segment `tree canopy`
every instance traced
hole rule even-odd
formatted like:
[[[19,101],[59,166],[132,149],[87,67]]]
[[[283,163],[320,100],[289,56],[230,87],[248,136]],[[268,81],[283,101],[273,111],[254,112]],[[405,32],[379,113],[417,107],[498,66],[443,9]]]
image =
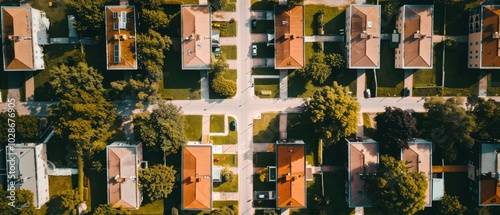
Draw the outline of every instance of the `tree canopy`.
[[[231,97],[235,95],[236,95],[237,89],[237,85],[235,81],[224,78],[222,74],[215,74],[215,76],[212,81],[211,86],[215,93],[225,97]]]
[[[38,215],[38,212],[33,204],[34,199],[34,195],[32,191],[28,190],[21,189],[15,191],[15,199],[13,202],[10,198],[10,191],[0,190],[0,210],[2,215]]]
[[[156,81],[161,79],[163,77],[163,73],[164,57],[165,59],[164,51],[169,51],[172,42],[168,36],[163,36],[159,33],[153,30],[154,29],[149,29],[147,33],[142,33],[138,34],[136,39],[138,52],[137,53],[140,64],[141,69],[146,70],[151,78]]]
[[[315,92],[313,96],[307,104],[306,112],[318,137],[326,140],[325,145],[331,144],[339,141],[342,137],[346,137],[355,133],[357,129],[358,114],[360,107],[358,102],[348,94],[349,88],[341,86],[334,82],[332,87],[325,87]]]
[[[416,125],[416,119],[408,112],[396,107],[386,107],[383,113],[379,114],[375,117],[376,125],[376,129],[373,138],[381,143],[382,148],[385,154],[389,154],[397,158],[401,148],[408,148],[408,140],[416,136],[417,132]]]
[[[226,7],[229,2],[229,0],[210,0],[210,4],[212,8],[214,11],[221,10],[221,9]]]
[[[467,207],[463,206],[460,202],[457,196],[453,196],[446,194],[444,194],[441,200],[440,204],[438,208],[438,214],[441,215],[462,215],[466,213]]]
[[[139,169],[139,178],[140,188],[144,189],[145,193],[150,201],[154,201],[158,199],[165,198],[171,193],[174,187],[176,177],[175,176],[176,172],[173,168],[173,166],[166,166],[157,164],[144,169]]]
[[[323,84],[330,75],[331,75],[332,71],[330,66],[326,64],[325,58],[325,54],[321,51],[319,52],[315,52],[309,60],[309,63],[303,68],[298,70],[304,78],[311,80],[316,84]]]
[[[59,98],[62,94],[70,92],[77,89],[81,89],[91,94],[95,92],[104,92],[104,89],[102,85],[103,77],[97,70],[83,62],[79,62],[76,66],[68,66],[64,64],[54,67],[51,71],[51,77],[50,84],[54,91]]]
[[[184,118],[181,109],[170,103],[160,103],[157,108],[150,113],[146,112],[136,115],[134,119],[135,126],[134,127],[135,133],[138,134],[140,140],[154,151],[163,151],[165,154],[174,153],[181,149],[187,141],[187,138],[184,132]]]
[[[152,10],[143,8],[142,11],[141,21],[144,26],[142,26],[146,29],[149,29],[158,30],[166,28],[170,21],[170,20],[166,13],[162,10]]]
[[[37,117],[29,115],[18,115],[17,111],[13,113],[15,115],[14,119],[16,123],[16,140],[18,143],[23,142],[34,142],[38,134],[38,121]],[[5,122],[5,123],[0,124],[0,143],[6,143],[8,140],[7,132],[9,127],[7,123],[6,123],[10,117],[8,112],[0,112],[0,121]]]
[[[73,24],[75,29],[79,31],[86,32],[90,33],[94,31],[99,30],[104,22],[104,0],[67,0],[65,2],[68,6],[69,14],[73,14],[76,18]]]
[[[459,150],[465,151],[471,149],[474,143],[471,133],[475,127],[475,123],[472,116],[468,115],[466,111],[462,106],[463,100],[456,98],[450,98],[446,100],[439,98],[425,98],[424,108],[427,110],[427,118],[424,124],[426,136],[432,140],[442,152],[445,159],[452,161],[456,159],[459,153]]]
[[[235,205],[228,206],[224,206],[218,209],[212,210],[210,214],[211,215],[234,215],[238,214],[238,210],[236,205]]]
[[[58,195],[52,196],[49,202],[48,202],[46,214],[49,215],[72,214],[73,213],[72,211],[76,212],[77,205],[81,202],[80,201],[78,190],[65,190],[62,194]]]
[[[424,208],[426,195],[427,183],[426,177],[420,172],[409,173],[405,160],[397,160],[393,157],[385,155],[380,156],[380,163],[379,172],[367,180],[371,189],[368,190],[372,205],[387,214],[401,214],[412,215]]]
[[[496,100],[490,99],[486,100],[482,98],[478,98],[477,104],[472,107],[472,112],[476,124],[476,128],[473,134],[476,138],[484,140],[500,140],[500,132],[497,131],[500,127],[500,102],[494,101]]]
[[[113,208],[111,205],[107,204],[102,204],[98,206],[93,213],[93,215],[130,215],[131,213],[127,210],[121,207],[119,208]]]

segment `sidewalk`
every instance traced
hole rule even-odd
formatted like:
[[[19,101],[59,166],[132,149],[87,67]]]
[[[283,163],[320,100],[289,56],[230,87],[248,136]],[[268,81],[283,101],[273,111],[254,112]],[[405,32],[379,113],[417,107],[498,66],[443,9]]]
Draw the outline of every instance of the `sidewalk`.
[[[221,46],[226,45],[237,45],[237,37],[220,37],[220,44]]]
[[[208,71],[204,70],[200,70],[200,74],[201,78],[200,83],[200,95],[202,100],[208,100],[209,98],[209,84]]]
[[[213,192],[212,197],[213,197],[213,201],[221,200],[230,201],[238,201],[239,199],[239,193],[237,192]]]
[[[405,69],[404,72],[404,85],[405,89],[406,87],[410,89],[410,95],[408,96],[412,96],[413,90],[413,76],[414,70],[412,69]]]
[[[363,69],[357,69],[357,82],[356,87],[357,85],[356,93],[356,97],[360,98],[363,97],[364,97],[364,93],[366,84],[366,79],[365,70]]]
[[[280,83],[280,90],[279,88],[280,94],[280,98],[283,99],[287,99],[288,97],[288,70],[280,70],[280,77],[279,75]]]

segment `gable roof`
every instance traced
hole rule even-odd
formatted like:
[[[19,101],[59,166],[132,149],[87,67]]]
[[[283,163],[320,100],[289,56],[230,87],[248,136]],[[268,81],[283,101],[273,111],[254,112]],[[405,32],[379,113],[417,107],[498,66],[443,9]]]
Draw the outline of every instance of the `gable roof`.
[[[482,67],[500,67],[500,42],[498,38],[494,38],[495,32],[499,32],[500,22],[500,6],[496,5],[484,5],[482,8],[482,32],[481,36],[482,54]]]
[[[182,30],[181,34],[182,58],[182,69],[187,70],[192,70],[207,69],[211,68],[211,16],[211,8],[207,5],[183,5],[181,8],[181,20]]]
[[[399,27],[403,27],[401,44],[403,44],[403,67],[420,68],[432,68],[433,64],[433,44],[432,40],[433,32],[433,5],[405,5],[403,8],[403,24]]]
[[[275,5],[275,69],[283,69],[300,68],[304,66],[304,6],[300,5]]]
[[[432,173],[432,153],[431,151],[432,147],[432,143],[428,141],[418,138],[408,142],[409,147],[408,149],[402,148],[402,154],[401,158],[408,162],[409,172],[419,172],[425,175],[428,186],[426,191],[425,206],[428,207],[432,206]]]
[[[184,148],[182,154],[182,171],[181,175],[182,181],[182,210],[212,210],[212,149],[211,145],[189,145]]]
[[[496,143],[481,143],[481,149],[480,160],[481,166],[479,178],[480,178],[480,196],[479,200],[480,205],[500,205],[500,182],[498,182],[500,171],[500,144]]]
[[[2,7],[2,27],[4,59],[4,66],[5,70],[34,70],[33,41],[36,38],[32,38],[32,24],[31,7]],[[19,39],[12,39],[8,37],[16,37]]]
[[[108,203],[115,208],[122,207],[128,209],[138,209],[142,201],[138,181],[138,169],[140,158],[139,153],[142,151],[139,149],[140,145],[131,145],[119,143],[117,144],[107,145],[107,160],[108,196]]]
[[[380,25],[380,5],[350,5],[350,17],[348,17],[348,21],[350,32],[348,32],[348,45],[350,48],[350,53],[348,54],[349,68],[379,68],[380,66]]]
[[[305,148],[304,144],[277,144],[277,181],[276,179],[277,187],[277,208],[303,208],[307,207],[306,198],[306,192],[305,157]]]
[[[378,142],[376,142],[370,139],[362,142],[348,142],[348,166],[349,182],[348,203],[349,207],[371,207],[371,201],[368,197],[365,188],[365,181],[362,176],[365,174],[370,174],[376,172],[378,168],[379,160]]]
[[[135,8],[132,4],[127,6],[105,6],[105,13],[106,37],[107,43],[106,48],[107,70],[134,70],[138,68],[137,61],[137,57],[136,29]],[[116,50],[115,46],[120,47]]]

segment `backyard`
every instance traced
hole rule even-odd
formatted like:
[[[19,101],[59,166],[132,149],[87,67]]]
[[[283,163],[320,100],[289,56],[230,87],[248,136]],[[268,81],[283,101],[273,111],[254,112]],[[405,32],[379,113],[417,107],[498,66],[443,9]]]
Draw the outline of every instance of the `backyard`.
[[[159,91],[162,97],[162,98],[178,100],[193,100],[200,99],[200,78],[199,71],[181,70],[181,55],[177,52],[172,50],[167,52],[166,51],[165,63],[163,77],[163,81],[160,82],[160,87]]]
[[[307,118],[305,114],[288,113],[287,122],[287,139],[303,140],[305,144],[306,148],[306,160],[309,165],[316,166],[318,163],[318,140],[311,125],[308,123],[309,119]]]
[[[500,73],[496,72],[491,72],[488,76],[488,91],[487,89],[488,96],[498,96],[499,93],[500,95]]]
[[[304,24],[305,28],[305,35],[309,36],[318,34],[316,31],[317,27],[317,23],[316,19],[319,9],[324,11],[323,17],[324,27],[324,31],[325,35],[339,34],[339,29],[345,29],[345,11],[346,7],[331,7],[323,5],[305,5],[305,20]]]
[[[275,1],[271,0],[251,0],[251,10],[273,10],[276,3]]]
[[[380,60],[380,69],[376,69],[377,77],[377,82],[378,86],[377,91],[377,96],[381,97],[385,97],[400,96],[400,92],[404,87],[404,70],[400,69],[396,69],[394,66],[395,63],[394,58],[394,49],[389,47],[389,41],[381,41]],[[368,81],[373,81],[373,78],[369,78],[372,74],[372,70],[365,70],[367,77],[367,83],[371,86],[373,85]]]

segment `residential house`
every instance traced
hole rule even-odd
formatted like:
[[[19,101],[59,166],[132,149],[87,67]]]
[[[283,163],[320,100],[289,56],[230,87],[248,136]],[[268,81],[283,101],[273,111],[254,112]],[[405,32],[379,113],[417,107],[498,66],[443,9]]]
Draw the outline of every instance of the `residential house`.
[[[182,29],[181,33],[182,65],[182,70],[204,70],[211,69],[211,50],[212,44],[211,7],[208,5],[181,5],[181,23]]]
[[[105,13],[106,37],[107,44],[106,47],[106,64],[108,70],[134,70],[138,69],[137,60],[136,24],[135,11],[135,7],[131,5],[125,6],[105,6]]]
[[[469,34],[468,41],[469,45],[468,62],[468,68],[491,69],[500,69],[500,29],[499,30],[500,22],[500,5],[482,5],[480,9],[472,10],[470,11],[469,24]]]
[[[142,195],[138,181],[138,173],[143,159],[142,148],[142,143],[137,144],[125,142],[114,142],[106,147],[107,165],[107,203],[111,205],[114,208],[122,207],[126,209],[139,209],[142,201]]]
[[[303,141],[286,141],[282,143],[277,142],[276,146],[277,174],[276,186],[277,188],[277,208],[307,208],[307,193],[306,174],[305,151],[305,145]]]
[[[37,144],[31,143],[29,144],[15,144],[6,146],[6,162],[7,166],[6,171],[8,183],[16,182],[14,186],[15,187],[7,186],[7,190],[14,188],[17,190],[22,189],[29,190],[33,192],[34,201],[33,201],[35,208],[40,209],[49,199],[49,185],[47,161],[46,144]],[[13,176],[15,178],[9,178]]]
[[[296,69],[304,67],[304,5],[276,5],[274,9],[275,19],[275,69]]]
[[[398,46],[395,50],[395,68],[406,69],[431,69],[433,66],[433,43],[432,39],[433,33],[433,15],[434,9],[433,5],[405,5],[399,9],[399,15],[396,22],[396,27],[401,39],[400,38]]]
[[[380,68],[380,47],[381,25],[380,17],[381,13],[381,9],[380,5],[350,5],[346,12],[346,23],[345,27],[346,37],[347,68],[354,69],[376,69]]]
[[[182,186],[182,195],[181,202],[182,210],[212,210],[212,193],[213,189],[212,174],[212,145],[202,144],[193,144],[185,146],[182,152],[181,174]]]
[[[43,70],[45,67],[43,51],[42,45],[48,45],[48,39],[47,32],[49,25],[49,21],[46,17],[45,12],[29,7],[16,7],[7,6],[1,7],[2,47],[3,55],[4,71],[28,71]]]
[[[355,140],[347,140],[348,149],[347,170],[348,171],[346,185],[347,202],[350,208],[359,207],[372,207],[371,200],[367,195],[367,186],[365,179],[369,174],[374,174],[378,171],[379,159],[379,143],[371,139],[359,139]]]
[[[403,148],[401,151],[401,159],[408,162],[408,169],[411,173],[415,172],[419,172],[423,174],[426,178],[428,186],[426,190],[425,207],[431,207],[433,199],[432,159],[432,143],[428,141],[421,139],[417,138],[411,140],[408,142],[409,148],[407,149]]]
[[[471,193],[472,202],[476,203],[480,206],[500,206],[500,142],[481,142],[476,145],[472,158],[468,166],[469,189]]]

